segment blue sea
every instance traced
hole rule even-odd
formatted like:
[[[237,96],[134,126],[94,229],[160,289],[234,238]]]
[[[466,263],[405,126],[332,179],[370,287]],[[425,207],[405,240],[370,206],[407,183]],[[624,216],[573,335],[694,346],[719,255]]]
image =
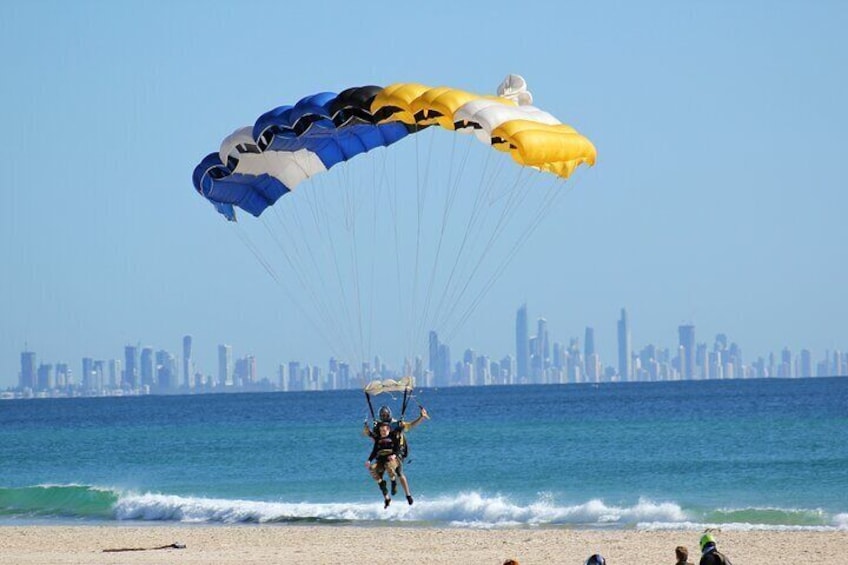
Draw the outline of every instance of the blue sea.
[[[231,394],[189,396],[15,400],[0,402],[0,524],[101,523],[300,523],[492,528],[543,527],[642,529],[682,528],[848,530],[848,378],[640,383],[420,389],[415,397],[433,417],[409,433],[410,455],[405,469],[416,501],[409,507],[400,491],[393,504],[384,510],[380,493],[364,466],[371,442],[360,433],[368,409],[361,391]],[[400,397],[378,396],[398,411]],[[414,401],[407,419],[418,415]]]

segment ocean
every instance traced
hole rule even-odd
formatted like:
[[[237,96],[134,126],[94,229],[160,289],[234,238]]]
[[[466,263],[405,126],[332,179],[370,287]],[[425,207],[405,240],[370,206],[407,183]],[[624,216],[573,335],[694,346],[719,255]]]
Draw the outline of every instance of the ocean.
[[[111,523],[248,523],[393,524],[428,527],[568,527],[572,528],[848,530],[848,378],[819,378],[423,389],[417,390],[406,420],[416,417],[420,401],[432,417],[409,433],[410,455],[405,467],[415,500],[410,507],[400,492],[388,510],[364,465],[372,444],[360,434],[368,409],[362,391],[20,400],[0,401],[0,524]],[[389,404],[397,415],[401,397],[380,395],[374,405]]]

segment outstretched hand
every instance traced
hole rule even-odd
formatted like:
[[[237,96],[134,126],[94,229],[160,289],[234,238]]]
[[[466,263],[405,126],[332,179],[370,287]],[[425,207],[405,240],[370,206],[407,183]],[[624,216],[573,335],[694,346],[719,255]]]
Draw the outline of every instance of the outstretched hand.
[[[426,409],[422,406],[420,409],[420,416],[426,419],[430,419],[430,417]]]

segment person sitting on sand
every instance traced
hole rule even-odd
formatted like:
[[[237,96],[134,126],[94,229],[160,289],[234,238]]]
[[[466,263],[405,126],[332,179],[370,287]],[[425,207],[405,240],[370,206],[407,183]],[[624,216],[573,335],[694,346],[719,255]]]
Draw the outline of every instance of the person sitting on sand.
[[[711,533],[705,533],[700,539],[700,544],[702,555],[698,565],[733,565],[727,557],[717,550],[715,538],[713,537]]]
[[[366,462],[366,466],[379,487],[384,497],[384,508],[389,507],[391,500],[384,477],[386,472],[394,483],[398,478],[397,471],[400,461],[398,454],[400,447],[396,434],[392,433],[390,423],[381,421],[378,426],[378,435],[374,440],[373,448]],[[406,492],[409,505],[414,501],[409,491],[408,483],[404,477],[402,483]]]
[[[684,546],[677,546],[675,549],[676,561],[675,565],[694,565],[688,561],[688,548]]]

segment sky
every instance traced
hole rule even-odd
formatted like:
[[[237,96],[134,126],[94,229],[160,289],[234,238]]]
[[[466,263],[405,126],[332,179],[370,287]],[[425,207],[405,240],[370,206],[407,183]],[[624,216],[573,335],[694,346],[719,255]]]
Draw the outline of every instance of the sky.
[[[179,354],[182,335],[193,335],[197,368],[213,374],[217,344],[230,343],[235,357],[253,354],[261,375],[272,377],[278,364],[294,359],[324,366],[334,347],[313,330],[296,292],[282,289],[234,230],[252,229],[245,213],[235,229],[192,189],[192,168],[236,128],[252,123],[262,112],[312,93],[358,85],[418,82],[492,94],[508,72],[523,75],[534,94],[535,103],[585,134],[598,148],[597,166],[580,172],[449,344],[456,358],[467,346],[497,359],[514,351],[514,312],[526,301],[531,319],[545,316],[553,339],[566,342],[592,325],[603,360],[615,364],[616,321],[622,307],[629,312],[634,350],[649,344],[676,347],[679,324],[695,324],[697,341],[711,344],[718,332],[741,345],[747,362],[773,351],[810,349],[818,360],[829,350],[848,350],[848,252],[848,198],[844,173],[847,123],[848,4],[834,1],[681,1],[601,2],[433,2],[405,13],[397,2],[357,5],[329,0],[320,6],[287,2],[6,2],[0,22],[0,48],[4,54],[0,108],[2,168],[0,174],[0,388],[17,385],[21,350],[35,350],[39,363],[67,362],[78,373],[82,357],[121,358],[126,344],[142,344]],[[396,366],[404,354],[391,340],[398,327],[373,328],[372,351]],[[372,252],[391,253],[387,237]]]

